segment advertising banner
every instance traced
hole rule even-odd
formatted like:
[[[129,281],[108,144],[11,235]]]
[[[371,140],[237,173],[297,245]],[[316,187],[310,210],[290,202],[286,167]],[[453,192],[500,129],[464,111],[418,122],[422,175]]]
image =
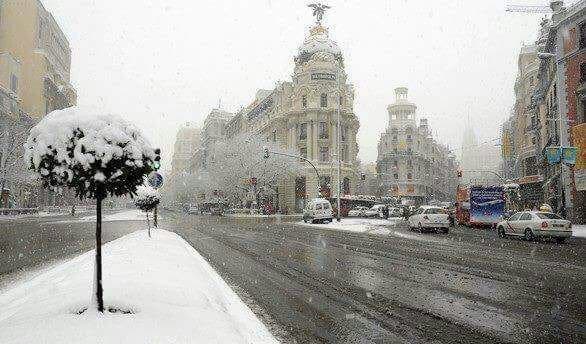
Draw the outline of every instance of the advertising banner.
[[[505,200],[503,186],[492,186],[488,187],[474,186],[470,190],[470,223],[490,225],[495,224],[502,220],[505,210]]]
[[[586,170],[586,123],[581,123],[583,124],[577,125],[572,127],[572,133],[573,145],[578,149],[576,161],[574,168],[574,170]]]
[[[554,146],[550,146],[545,148],[545,152],[547,160],[548,163],[552,165],[555,164],[559,163],[562,155],[562,152],[561,147]]]
[[[562,154],[562,159],[564,163],[569,165],[573,165],[575,164],[577,159],[578,149],[575,147],[563,147]]]

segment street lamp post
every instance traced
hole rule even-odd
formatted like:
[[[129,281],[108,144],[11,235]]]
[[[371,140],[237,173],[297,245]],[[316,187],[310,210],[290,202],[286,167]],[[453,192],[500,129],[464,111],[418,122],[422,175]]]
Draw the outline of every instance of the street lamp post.
[[[341,219],[341,208],[340,210],[341,204],[341,163],[340,148],[341,142],[340,138],[341,134],[340,131],[341,127],[340,123],[342,99],[340,83],[340,73],[338,69],[337,78],[338,96],[337,117],[337,121],[336,140],[338,164],[337,165],[337,213],[336,218],[339,223]]]
[[[299,159],[303,160],[311,165],[316,173],[318,185],[317,187],[318,195],[319,196],[321,195],[320,176],[318,170],[314,164],[308,159],[302,156],[301,156],[290,154],[279,152],[270,151],[267,147],[264,147],[264,158],[267,159],[271,156],[269,155],[272,154],[290,157]]]

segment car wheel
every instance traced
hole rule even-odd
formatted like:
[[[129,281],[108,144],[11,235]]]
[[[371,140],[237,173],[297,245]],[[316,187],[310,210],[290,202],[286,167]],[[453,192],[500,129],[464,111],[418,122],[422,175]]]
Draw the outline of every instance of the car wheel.
[[[504,228],[501,226],[499,226],[497,230],[498,234],[499,237],[501,238],[505,238],[506,235],[505,232]]]
[[[535,237],[531,229],[527,228],[524,232],[524,239],[527,241],[533,241]]]
[[[313,224],[317,223],[317,220],[313,219],[311,219],[311,223]]]
[[[566,238],[564,237],[557,237],[555,238],[556,242],[560,244],[564,242]]]

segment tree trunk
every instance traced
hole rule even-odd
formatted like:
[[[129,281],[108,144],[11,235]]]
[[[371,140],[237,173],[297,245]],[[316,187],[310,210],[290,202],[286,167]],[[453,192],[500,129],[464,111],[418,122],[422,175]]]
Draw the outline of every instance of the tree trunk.
[[[151,237],[151,233],[150,222],[149,217],[149,213],[147,210],[146,215],[147,221],[148,233],[150,239]]]
[[[96,226],[96,258],[95,265],[94,288],[97,310],[103,314],[104,308],[103,296],[102,277],[102,250],[101,236],[102,214],[102,205],[103,197],[98,196],[96,203],[96,213],[97,217]]]

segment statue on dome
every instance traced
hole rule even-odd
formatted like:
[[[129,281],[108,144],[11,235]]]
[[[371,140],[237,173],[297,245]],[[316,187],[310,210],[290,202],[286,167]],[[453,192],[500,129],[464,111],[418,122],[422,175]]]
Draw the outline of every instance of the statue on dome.
[[[326,10],[330,8],[330,6],[319,3],[312,3],[314,4],[310,4],[307,6],[313,8],[313,16],[316,17],[316,24],[321,26],[321,22],[323,18],[323,16]]]

